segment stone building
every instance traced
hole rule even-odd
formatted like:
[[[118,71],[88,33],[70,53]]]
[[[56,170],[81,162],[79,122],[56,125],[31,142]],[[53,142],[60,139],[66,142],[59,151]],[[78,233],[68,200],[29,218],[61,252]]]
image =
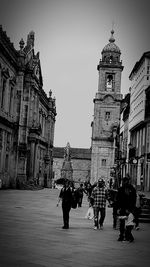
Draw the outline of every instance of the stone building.
[[[123,69],[122,62],[120,59],[121,52],[119,48],[115,43],[114,35],[114,31],[112,29],[110,38],[108,44],[103,48],[102,53],[102,57],[97,68],[99,75],[98,87],[98,91],[94,99],[94,118],[92,124],[92,141],[91,164],[91,184],[98,180],[99,177],[103,177],[107,183],[108,179],[109,181],[111,168],[114,166],[115,154],[115,149],[116,145],[115,141],[120,118],[120,104],[122,99],[121,90],[121,74]]]
[[[129,78],[131,82],[130,95],[130,103],[129,126],[129,136],[128,140],[129,154],[128,160],[129,168],[129,172],[132,178],[132,181],[135,186],[144,189],[142,190],[150,191],[150,114],[149,110],[150,98],[150,51],[144,53],[139,60],[134,66],[130,74]]]
[[[74,148],[70,147],[71,164],[72,170],[72,174],[73,180],[77,186],[80,183],[91,180],[90,179],[90,175],[91,161],[91,151],[90,149],[80,148]],[[61,178],[61,173],[64,160],[64,148],[62,147],[54,147],[53,152],[53,177],[54,181],[60,178]]]
[[[16,50],[8,37],[0,26],[0,181],[3,188],[17,188],[29,183],[39,184],[43,186],[51,186],[52,172],[52,152],[54,137],[54,129],[56,113],[55,99],[52,96],[51,90],[48,97],[43,89],[43,84],[39,53],[35,54],[34,49],[34,32],[30,32],[28,36],[26,46],[23,40],[20,41],[20,49]]]
[[[129,170],[128,169],[128,145],[129,127],[129,122],[130,104],[130,93],[126,94],[121,103],[121,110],[120,127],[120,135],[119,156],[120,165],[121,171],[121,175],[122,177],[126,175],[127,174]]]

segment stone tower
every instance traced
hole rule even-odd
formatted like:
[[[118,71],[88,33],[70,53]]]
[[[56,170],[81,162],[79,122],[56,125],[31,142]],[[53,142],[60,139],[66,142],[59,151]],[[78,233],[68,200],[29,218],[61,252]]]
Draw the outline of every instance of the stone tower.
[[[121,92],[121,74],[123,69],[122,62],[120,59],[121,52],[119,48],[115,43],[114,35],[114,31],[112,29],[111,36],[109,42],[103,49],[101,53],[102,57],[97,68],[99,75],[98,87],[98,91],[93,101],[94,103],[94,118],[92,124],[92,144],[91,167],[91,182],[92,184],[98,180],[98,178],[103,177],[107,183],[110,177],[110,169],[114,166],[115,152],[115,139],[120,117],[120,105],[122,97]]]

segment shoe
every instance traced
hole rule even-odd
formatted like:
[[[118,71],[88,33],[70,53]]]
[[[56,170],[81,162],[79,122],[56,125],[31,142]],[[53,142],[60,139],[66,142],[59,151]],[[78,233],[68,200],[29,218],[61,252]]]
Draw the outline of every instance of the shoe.
[[[139,230],[141,228],[138,226],[134,229]]]
[[[123,241],[124,239],[125,238],[119,237],[117,241]]]
[[[130,239],[132,240],[129,240],[129,244],[130,243],[134,242],[134,239]]]
[[[99,228],[95,226],[93,229],[96,230]]]
[[[103,226],[100,226],[100,230],[103,230]]]
[[[69,227],[67,226],[63,226],[62,229],[69,229]]]

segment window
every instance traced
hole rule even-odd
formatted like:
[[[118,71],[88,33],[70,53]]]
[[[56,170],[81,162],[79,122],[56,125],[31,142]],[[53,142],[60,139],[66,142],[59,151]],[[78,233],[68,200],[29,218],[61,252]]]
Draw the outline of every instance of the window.
[[[106,159],[102,159],[102,165],[103,167],[106,166]]]
[[[5,103],[5,99],[6,87],[6,80],[3,80],[2,89],[2,97],[1,104],[1,108],[4,108]]]
[[[113,56],[110,56],[110,61],[109,59],[110,63],[112,63],[113,60]]]
[[[108,74],[107,76],[106,83],[106,90],[111,91],[113,88],[113,75],[112,74]]]
[[[146,140],[147,144],[147,149],[146,147],[147,151],[145,152],[149,153],[150,151],[150,125],[147,129],[147,136]]]
[[[106,121],[110,120],[110,112],[105,112],[105,119]]]
[[[13,88],[12,86],[10,90],[10,94],[9,107],[9,114],[11,114],[12,108],[13,94]]]
[[[2,171],[2,167],[1,160],[1,156],[2,154],[0,149],[0,171]]]
[[[3,141],[3,133],[1,129],[0,130],[0,149],[2,147]]]
[[[6,140],[7,144],[10,144],[10,139],[11,135],[8,131],[6,135]]]
[[[27,124],[27,120],[28,110],[28,106],[26,104],[24,107],[24,113],[23,120],[23,124],[26,125]]]
[[[8,156],[9,158],[8,154],[6,154],[5,163],[5,171],[8,171]]]

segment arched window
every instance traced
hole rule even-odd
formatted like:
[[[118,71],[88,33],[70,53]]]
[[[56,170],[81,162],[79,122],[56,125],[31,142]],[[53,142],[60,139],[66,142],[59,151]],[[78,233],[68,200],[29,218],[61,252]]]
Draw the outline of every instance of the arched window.
[[[9,114],[11,114],[12,110],[13,96],[13,87],[10,87],[10,91],[9,104]]]
[[[113,60],[113,56],[110,56],[110,61],[109,59],[110,63],[112,63]]]
[[[4,108],[5,102],[6,88],[6,81],[7,80],[3,79],[2,86],[2,93],[1,104],[1,108]]]
[[[106,88],[108,91],[112,91],[113,87],[113,75],[109,74],[108,75],[106,81]]]

